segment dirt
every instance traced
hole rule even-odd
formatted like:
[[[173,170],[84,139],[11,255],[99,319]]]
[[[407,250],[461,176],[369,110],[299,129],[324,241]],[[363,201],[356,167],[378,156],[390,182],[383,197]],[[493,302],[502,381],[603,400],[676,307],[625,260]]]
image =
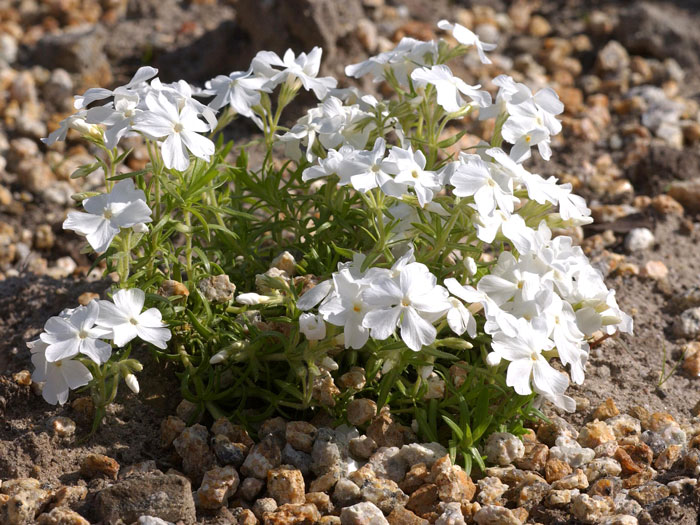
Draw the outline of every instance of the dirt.
[[[179,399],[175,367],[153,362],[146,352],[141,356],[147,363],[139,396],[123,389],[98,432],[83,441],[54,437],[48,427],[50,418],[67,415],[78,423],[78,437],[86,437],[91,422],[68,404],[61,408],[48,405],[28,387],[18,385],[11,374],[31,367],[25,342],[37,336],[47,318],[76,303],[82,292],[103,293],[109,283],[73,277],[60,280],[24,273],[0,282],[0,479],[31,476],[51,484],[76,484],[81,458],[92,452],[107,454],[124,466],[153,458],[163,471],[174,463],[158,444],[160,420],[174,412]],[[691,378],[678,367],[683,341],[675,338],[670,329],[679,312],[677,297],[700,283],[700,227],[695,216],[662,216],[652,211],[633,219],[639,221],[617,232],[616,243],[607,249],[622,254],[625,231],[635,225],[651,225],[657,242],[652,250],[627,255],[626,261],[642,267],[650,260],[662,261],[669,270],[668,280],[660,282],[634,275],[610,275],[607,284],[617,290],[618,304],[635,318],[634,334],[610,338],[591,351],[585,384],[571,388],[571,394],[588,400],[592,409],[610,396],[621,410],[640,404],[651,411],[668,412],[681,422],[692,418],[691,410],[700,399],[700,378]],[[185,10],[178,2],[144,2],[138,14],[114,28],[115,39],[106,47],[116,80],[126,79],[148,51],[167,79],[183,77],[194,82],[244,65],[251,55],[250,35],[235,23],[235,9],[227,4],[217,11],[204,5]],[[635,195],[658,195],[674,180],[700,177],[700,146],[696,145],[679,150],[655,144],[644,157],[621,170],[634,185]],[[700,9],[696,2],[655,3],[653,8],[668,9],[669,17],[687,18],[695,29],[678,41],[670,43],[665,55],[682,57],[687,79],[679,89],[688,98],[700,103],[700,77],[697,60],[700,38]],[[564,144],[556,147],[551,163],[534,162],[543,175],[573,174],[586,182],[585,164],[608,152],[616,165],[621,163],[624,152],[610,148],[607,138],[586,143],[564,134]],[[557,34],[565,37],[584,27],[585,12],[595,7],[616,15],[635,2],[594,2],[584,7],[581,2],[541,0],[537,11],[547,18]],[[26,214],[9,218],[24,228],[34,228],[53,213],[56,219],[51,221],[59,238],[48,259],[70,254],[83,266],[90,262],[78,254],[80,244],[74,236],[60,233],[61,208],[51,209],[30,205]],[[657,508],[653,517],[657,523],[696,523],[696,508]],[[435,9],[427,9],[428,2],[405,2],[413,18],[431,21],[450,12],[447,2],[436,2]],[[593,190],[585,184],[577,191],[593,203],[630,203],[634,195],[619,198]],[[349,53],[359,60],[364,52],[341,38],[336,59],[347,62]],[[654,56],[664,51],[644,46],[630,38],[638,52]],[[578,425],[588,417],[589,409],[564,416]],[[201,42],[218,42],[218,51],[210,55],[201,52]],[[594,67],[595,53],[583,56],[584,74]],[[607,136],[613,134],[624,119],[615,117]],[[614,35],[591,35],[596,46]],[[495,2],[495,9],[508,9],[510,2]],[[244,127],[236,130],[239,137],[251,131]],[[662,373],[669,375],[659,386]],[[0,219],[9,220],[0,209]],[[325,67],[334,70],[339,62]],[[588,236],[599,232],[590,228]]]

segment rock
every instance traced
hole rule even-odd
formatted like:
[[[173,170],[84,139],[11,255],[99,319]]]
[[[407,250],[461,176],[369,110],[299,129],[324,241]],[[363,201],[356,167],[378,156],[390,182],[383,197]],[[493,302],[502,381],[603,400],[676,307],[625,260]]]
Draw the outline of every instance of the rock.
[[[164,297],[169,297],[178,296],[187,297],[190,293],[188,288],[182,283],[178,281],[167,279],[162,282],[158,291],[158,294]]]
[[[479,510],[473,517],[474,521],[477,525],[522,525],[522,521],[516,517],[512,510],[504,507],[491,505],[486,505]]]
[[[196,519],[195,508],[190,482],[184,477],[173,474],[163,474],[159,472],[152,472],[140,477],[135,477],[120,481],[100,491],[95,498],[94,511],[97,518],[106,521],[115,521],[120,518],[129,524],[133,522],[143,515],[148,515],[174,522],[181,520],[187,523],[194,523]]]
[[[566,462],[560,459],[552,458],[547,461],[545,465],[545,478],[548,483],[552,483],[561,479],[571,474],[572,470],[571,466]]]
[[[284,466],[267,471],[267,490],[270,497],[274,498],[278,505],[283,505],[287,503],[300,504],[305,503],[305,488],[304,479],[302,473],[298,470]]]
[[[346,389],[350,388],[354,390],[361,390],[366,385],[366,371],[360,367],[352,367],[349,372],[346,373],[341,376],[338,381],[339,385]]]
[[[607,457],[597,458],[586,464],[583,468],[584,473],[589,483],[591,483],[605,476],[610,476],[614,477],[619,476],[622,471],[622,468],[620,464],[617,460]]]
[[[408,501],[405,506],[419,516],[424,517],[432,513],[436,512],[439,499],[438,486],[431,483],[422,486],[411,494]]]
[[[625,238],[625,247],[628,252],[634,252],[647,250],[652,248],[656,242],[653,233],[647,228],[632,228]]]
[[[364,482],[360,487],[362,499],[374,504],[386,515],[393,511],[394,507],[406,505],[409,499],[398,486],[394,481],[388,479],[376,478]]]
[[[689,211],[694,212],[700,211],[700,178],[694,178],[689,180],[675,180],[671,182],[668,191],[668,195],[680,204],[684,208]]]
[[[598,406],[594,412],[592,418],[600,420],[606,420],[613,417],[618,416],[620,413],[614,402],[612,398],[607,398],[605,402]]]
[[[578,431],[569,423],[559,416],[552,416],[549,423],[542,423],[537,430],[537,438],[550,447],[554,446],[557,438],[561,436],[565,436],[573,439],[574,441],[578,436]]]
[[[377,26],[370,20],[366,18],[362,18],[357,22],[357,26],[355,31],[355,35],[367,53],[373,54],[376,50],[378,45],[378,35]]]
[[[199,424],[197,424],[185,429],[173,442],[176,451],[182,459],[183,471],[197,483],[202,479],[205,473],[216,465],[216,461],[214,455],[209,448],[208,439],[209,434],[207,428]]]
[[[282,451],[282,463],[292,465],[301,471],[304,476],[311,474],[311,464],[312,462],[311,455],[297,450],[288,443],[287,443]]]
[[[222,434],[220,434],[215,436],[212,442],[212,446],[215,455],[219,462],[224,465],[232,465],[233,467],[238,468],[242,465],[247,455],[248,449],[243,443],[231,443],[228,437]]]
[[[586,494],[580,494],[574,498],[571,508],[572,514],[578,519],[585,523],[597,523],[603,520],[604,517],[612,513],[614,509],[614,504],[612,499],[608,497],[594,496],[589,496]]]
[[[0,487],[0,522],[9,525],[29,525],[33,523],[36,515],[44,505],[48,502],[50,495],[47,491],[41,488],[41,483],[37,480],[33,478],[18,478],[5,481]]]
[[[188,423],[197,423],[201,421],[201,413],[198,405],[186,399],[182,399],[176,408],[176,412],[177,416]]]
[[[239,485],[239,477],[237,472],[233,466],[226,466],[224,467],[216,467],[206,472],[203,479],[200,487],[197,491],[195,499],[197,506],[206,509],[216,509],[227,505],[229,497],[235,493]]]
[[[104,477],[110,479],[117,479],[117,475],[120,467],[117,461],[107,456],[99,454],[90,454],[82,460],[80,468],[80,474],[84,477],[91,479],[97,477]]]
[[[207,301],[217,304],[225,303],[233,299],[236,288],[235,284],[230,282],[228,275],[224,274],[221,274],[203,279],[198,283],[198,287]]]
[[[634,499],[644,506],[650,505],[670,495],[670,489],[666,486],[660,483],[652,481],[644,485],[630,489],[628,493],[630,497]]]
[[[211,433],[215,435],[225,435],[231,442],[244,444],[248,450],[253,446],[254,442],[244,427],[232,424],[227,418],[222,417],[213,424],[211,428]]]
[[[631,515],[622,514],[618,514],[606,519],[603,523],[603,525],[637,525],[638,523],[637,518]]]
[[[310,523],[318,523],[321,518],[319,511],[313,504],[285,504],[281,506],[273,513],[263,513],[263,520],[265,525],[290,525],[295,524],[302,525]]]
[[[680,459],[683,448],[681,445],[675,445],[671,444],[660,454],[659,454],[654,463],[655,468],[661,470],[667,470],[671,468],[676,461]]]
[[[352,0],[341,2],[330,0],[276,0],[262,6],[255,0],[239,0],[236,5],[237,22],[250,35],[254,49],[269,49],[280,52],[290,45],[290,42],[298,42],[297,47],[301,49],[308,49],[319,45],[330,58],[335,54],[337,40],[351,32],[355,28],[357,21],[363,18],[363,10],[360,0]]]
[[[477,497],[479,503],[486,506],[493,505],[498,505],[502,502],[501,498],[508,489],[508,485],[504,484],[498,477],[488,476],[477,481],[478,487],[479,489]]]
[[[419,517],[414,513],[404,507],[398,506],[387,516],[388,525],[429,525],[429,521]]]
[[[373,503],[367,502],[362,502],[342,509],[340,516],[342,525],[381,525],[389,523],[380,510]]]
[[[629,55],[625,47],[615,40],[610,40],[599,52],[596,61],[596,68],[598,73],[603,75],[611,73],[616,73],[624,70],[628,68],[630,63]]]
[[[524,445],[520,439],[512,434],[498,432],[490,435],[485,446],[484,451],[487,456],[487,461],[494,464],[503,465],[507,465],[512,464],[514,460],[524,457]]]
[[[438,488],[438,496],[441,501],[446,502],[468,502],[472,500],[476,491],[476,487],[468,474],[458,465],[452,465],[449,455],[446,455],[434,463],[431,469],[431,477]]]
[[[160,442],[162,447],[165,448],[169,447],[178,436],[183,432],[186,427],[186,423],[176,416],[169,416],[161,422],[160,430],[161,434]]]
[[[257,478],[250,477],[244,479],[240,484],[236,497],[240,497],[247,501],[253,501],[255,498],[262,490],[265,486],[265,482]]]
[[[75,511],[65,507],[55,507],[50,512],[40,515],[37,521],[38,525],[90,525],[90,522],[88,521]]]
[[[549,453],[549,448],[546,444],[529,441],[525,441],[524,444],[525,451],[523,457],[515,460],[514,461],[515,466],[520,469],[541,472],[545,467]]]
[[[78,26],[57,34],[48,33],[37,42],[34,51],[33,62],[49,69],[61,68],[71,73],[81,74],[83,85],[104,86],[112,82],[111,68],[103,50],[108,34],[101,25],[95,26]]]
[[[588,480],[583,470],[581,469],[576,469],[575,472],[552,483],[552,489],[558,490],[567,489],[569,490],[574,489],[578,489],[582,490],[588,488]]]
[[[253,513],[257,518],[262,520],[264,515],[268,515],[273,513],[277,510],[278,506],[276,502],[273,498],[266,497],[258,499],[254,504],[252,508]]]
[[[408,464],[400,454],[400,450],[396,447],[382,447],[370,457],[369,464],[376,475],[379,477],[390,479],[393,481],[398,482],[402,480],[408,470]]]
[[[425,463],[418,463],[413,465],[399,484],[400,487],[407,495],[412,493],[423,485],[427,483],[430,476],[430,471]]]
[[[615,441],[615,435],[608,425],[604,422],[596,420],[588,423],[580,430],[578,441],[583,447],[594,448],[606,442]]]
[[[574,468],[581,467],[590,461],[595,457],[595,453],[592,449],[583,447],[576,441],[566,436],[561,436],[557,438],[555,446],[550,448],[550,459],[559,459],[567,463]]]
[[[333,502],[339,507],[346,507],[352,505],[360,499],[361,495],[361,491],[357,484],[346,478],[340,478],[337,482],[333,491],[332,498]]]
[[[281,465],[281,452],[277,444],[272,436],[268,436],[256,445],[254,445],[246,458],[241,468],[241,473],[245,476],[250,476],[262,479],[267,479],[267,475],[270,470]]]
[[[143,474],[157,470],[157,468],[155,460],[148,460],[138,463],[132,464],[120,470],[119,475],[118,474],[119,479],[125,479],[129,477],[143,475]]]
[[[620,414],[622,415],[615,416],[607,420],[606,423],[613,432],[616,438],[619,439],[628,436],[641,434],[641,422],[637,419],[627,414]]]
[[[579,494],[579,489],[551,489],[546,495],[544,501],[544,506],[552,508],[564,507],[570,503],[574,497]]]
[[[323,492],[311,492],[306,494],[305,495],[305,502],[313,504],[322,514],[329,514],[333,509],[333,505],[330,499],[329,495]]]
[[[404,428],[393,420],[389,413],[384,411],[373,418],[365,433],[374,440],[379,447],[402,447],[404,444]]]
[[[693,339],[700,335],[700,307],[693,307],[682,312],[673,325],[673,333],[677,338]]]
[[[365,435],[351,439],[349,443],[349,452],[355,457],[361,459],[367,459],[377,450],[378,446],[370,437]]]
[[[369,399],[362,398],[358,399],[355,399],[350,402],[347,407],[347,415],[348,421],[351,425],[358,426],[364,425],[366,423],[376,416],[377,410],[376,403]]]
[[[291,422],[286,425],[286,442],[288,443],[297,450],[308,453],[312,452],[313,443],[316,437],[317,431],[315,426],[303,421],[294,421],[296,422]]]
[[[311,458],[312,456],[312,470],[316,475],[320,475],[330,470],[331,468],[339,466],[341,462],[341,454],[335,434],[332,429],[326,428],[320,428],[312,449]]]

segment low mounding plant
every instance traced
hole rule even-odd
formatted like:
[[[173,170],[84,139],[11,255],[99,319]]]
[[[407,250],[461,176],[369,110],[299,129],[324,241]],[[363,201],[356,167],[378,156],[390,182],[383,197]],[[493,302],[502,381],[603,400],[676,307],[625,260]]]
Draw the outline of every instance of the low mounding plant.
[[[543,398],[568,411],[575,403],[564,394],[570,381],[582,383],[591,338],[633,329],[631,319],[616,305],[615,296],[570,237],[557,233],[591,222],[589,209],[567,184],[529,172],[524,165],[536,145],[541,157],[550,159],[550,138],[562,129],[556,116],[564,109],[553,89],[532,90],[504,74],[495,78],[496,98],[454,76],[446,63],[476,48],[483,63],[490,63],[484,52],[493,49],[464,27],[441,20],[438,27],[452,34],[452,43],[403,38],[393,50],[345,68],[350,77],[370,76],[393,94],[383,101],[352,88],[338,89],[335,78],[318,78],[321,48],[302,54],[259,52],[248,70],[215,77],[200,90],[183,81],[163,85],[152,67],[142,67],[128,84],[112,90],[94,88],[75,98],[76,112],[45,140],[49,146],[75,129],[95,149],[95,162],[77,169],[74,178],[102,170],[107,192],[75,195],[84,211],[70,211],[63,227],[84,236],[106,272],[119,275],[108,300],[95,301],[49,318],[39,339],[30,343],[35,381],[44,381],[43,396],[50,403],[65,403],[70,389],[89,388],[96,407],[95,427],[114,398],[121,379],[138,394],[141,363],[130,354],[140,339],[159,359],[179,362],[182,396],[217,418],[224,414],[250,426],[277,413],[289,418],[309,417],[313,411],[327,410],[341,423],[352,399],[369,398],[411,427],[421,440],[440,441],[449,447],[453,460],[483,466],[479,443],[492,431],[522,432],[524,421],[539,416],[538,404]],[[251,167],[245,149],[224,141],[221,132],[237,114],[250,119],[261,129],[264,159]],[[143,171],[127,171],[121,138],[141,134],[150,158]],[[320,100],[289,129],[280,125],[282,113],[303,87]],[[495,120],[490,141],[456,152],[469,120]]]

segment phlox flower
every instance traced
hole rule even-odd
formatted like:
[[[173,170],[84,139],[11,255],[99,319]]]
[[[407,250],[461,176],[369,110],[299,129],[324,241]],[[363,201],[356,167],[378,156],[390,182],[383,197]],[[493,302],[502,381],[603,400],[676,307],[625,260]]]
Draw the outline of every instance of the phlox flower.
[[[432,344],[436,337],[436,330],[432,323],[441,317],[452,306],[448,299],[447,291],[441,286],[437,285],[435,276],[431,274],[426,266],[420,263],[412,262],[398,270],[398,278],[377,279],[364,293],[365,302],[373,309],[364,316],[363,326],[370,329],[372,337],[379,340],[385,340],[394,333],[397,326],[401,329],[401,337],[408,347],[417,352],[425,345]]]
[[[309,341],[315,341],[324,339],[326,335],[326,325],[321,315],[306,313],[302,313],[299,318],[299,325],[301,331]]]
[[[96,126],[88,124],[86,121],[87,110],[82,110],[67,117],[60,122],[58,128],[49,134],[47,138],[42,138],[41,141],[48,146],[52,146],[55,142],[64,141],[66,138],[67,134],[70,129],[74,129],[84,135],[101,135],[101,130]]]
[[[476,332],[477,326],[475,318],[471,312],[459,299],[468,303],[479,303],[484,299],[483,295],[471,286],[463,286],[455,278],[449,278],[444,281],[445,286],[454,297],[449,298],[452,307],[447,313],[447,321],[449,326],[457,335],[461,335],[466,331],[472,338],[476,336]]]
[[[302,173],[302,180],[306,181],[329,176],[336,175],[339,177],[339,185],[341,186],[350,184],[353,173],[359,169],[355,166],[354,161],[358,152],[349,146],[343,146],[338,150],[330,149],[325,159],[318,159],[318,163],[305,169]]]
[[[392,147],[388,158],[383,164],[383,168],[389,173],[395,175],[394,181],[400,185],[413,188],[418,200],[420,207],[424,206],[433,199],[435,193],[442,189],[440,178],[436,172],[425,170],[426,163],[426,159],[422,151],[418,150],[414,152],[410,145],[406,150],[395,146]]]
[[[42,395],[45,401],[53,405],[59,404],[63,405],[67,401],[70,390],[79,388],[88,384],[93,378],[86,366],[77,360],[65,359],[51,362],[46,359],[45,351],[48,345],[39,339],[26,343],[31,352],[31,361],[35,368],[31,379],[36,382],[43,382]]]
[[[145,201],[145,195],[143,191],[135,188],[133,179],[123,179],[115,184],[111,192],[86,199],[82,203],[86,212],[70,211],[63,225],[63,229],[72,230],[85,237],[96,252],[105,252],[114,238],[119,233],[121,228],[127,228],[152,221],[151,216],[151,211]]]
[[[105,99],[111,96],[120,90],[137,90],[146,84],[146,82],[157,75],[158,70],[149,66],[144,66],[139,68],[130,81],[126,84],[115,89],[114,91],[103,88],[89,88],[83,95],[74,97],[74,107],[77,109],[83,109],[93,102]]]
[[[115,344],[120,347],[137,337],[162,349],[167,349],[167,343],[171,338],[171,332],[163,322],[160,311],[154,307],[142,312],[145,301],[145,294],[141,289],[134,288],[132,289],[121,289],[114,294],[111,301],[105,300],[99,300],[99,316],[97,320],[98,326],[110,329],[113,333],[113,339]]]
[[[446,65],[441,64],[426,68],[426,67],[414,70],[410,75],[418,87],[424,87],[428,84],[434,85],[437,93],[437,102],[446,112],[451,113],[457,112],[464,107],[465,103],[460,94],[466,95],[473,101],[476,106],[483,107],[490,105],[491,101],[491,97],[488,92],[479,90],[480,85],[472,86],[467,85],[464,81],[459,78],[454,76],[451,71]]]
[[[348,77],[360,78],[371,73],[374,82],[386,81],[389,70],[399,84],[404,86],[408,85],[408,78],[412,71],[418,67],[432,65],[437,55],[438,47],[435,41],[426,42],[407,37],[403,37],[393,50],[385,52],[359,63],[346,66],[345,72]]]
[[[366,303],[363,296],[363,290],[367,287],[354,279],[347,268],[333,275],[333,280],[335,291],[334,296],[319,308],[319,312],[326,321],[334,325],[344,327],[344,340],[345,348],[360,349],[365,345],[369,337],[369,329],[362,324],[365,315],[370,308]]]
[[[103,106],[99,106],[88,110],[86,116],[86,122],[92,124],[104,124],[106,128],[104,135],[106,148],[112,149],[116,147],[121,137],[131,130],[135,119],[142,111],[139,107],[139,95],[119,88],[114,91],[114,102]]]
[[[298,79],[307,91],[313,91],[319,100],[324,100],[329,90],[336,87],[337,79],[330,77],[317,78],[320,67],[322,51],[321,47],[314,47],[308,54],[302,53],[296,56],[292,50],[288,49],[281,59],[276,53],[269,51],[260,51],[253,60],[252,65],[253,70],[259,75],[269,79],[266,86],[272,89],[284,81],[291,82]],[[282,68],[281,70],[273,69],[276,67]]]
[[[441,29],[452,32],[452,34],[459,43],[466,46],[474,46],[478,53],[480,59],[483,64],[491,64],[491,60],[485,55],[485,51],[492,51],[498,46],[495,44],[481,42],[478,36],[461,24],[455,23],[453,24],[446,20],[440,20],[437,25]]]
[[[107,361],[111,355],[111,345],[99,339],[111,337],[110,331],[95,325],[98,317],[99,309],[97,301],[92,301],[86,306],[81,306],[75,309],[67,317],[57,316],[49,318],[45,324],[44,331],[40,336],[42,342],[46,343],[45,358],[49,363],[71,358],[79,354],[85,355],[100,365]]]
[[[480,215],[485,216],[491,215],[496,208],[509,213],[513,213],[514,205],[517,200],[513,195],[513,180],[501,172],[493,169],[492,164],[485,162],[479,155],[469,154],[460,154],[460,161],[456,166],[450,178],[450,183],[454,188],[453,193],[458,196],[463,197],[473,196],[476,207]]]
[[[521,318],[518,322],[518,335],[514,337],[499,332],[493,336],[492,346],[493,352],[503,359],[510,361],[506,376],[506,384],[512,387],[519,395],[527,395],[532,393],[531,381],[538,391],[553,395],[563,394],[569,384],[566,375],[553,369],[541,352],[553,349],[553,343],[548,337],[546,327],[539,323],[530,323]]]
[[[154,139],[166,139],[160,144],[164,163],[167,168],[182,171],[186,170],[190,163],[188,151],[197,157],[207,161],[215,151],[215,145],[211,140],[198,134],[209,131],[209,125],[199,119],[197,114],[190,106],[186,105],[179,109],[162,93],[149,93],[146,97],[146,104],[149,110],[139,114],[132,128],[141,132]]]
[[[210,107],[216,110],[228,105],[239,114],[251,118],[258,122],[260,118],[253,112],[252,108],[260,104],[261,99],[260,92],[270,92],[270,88],[265,86],[269,79],[255,76],[251,68],[246,72],[241,71],[233,72],[228,75],[219,75],[204,84],[209,93],[214,95],[214,99],[209,103]]]

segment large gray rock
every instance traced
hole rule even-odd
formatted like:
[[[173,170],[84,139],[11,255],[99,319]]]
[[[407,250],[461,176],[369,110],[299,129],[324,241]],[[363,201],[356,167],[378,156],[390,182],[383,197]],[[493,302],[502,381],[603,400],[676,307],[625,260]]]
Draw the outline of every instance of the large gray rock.
[[[196,522],[196,511],[189,480],[179,475],[156,472],[151,472],[143,476],[126,479],[104,489],[97,494],[94,506],[96,517],[106,523],[112,523],[120,519],[127,523],[132,523],[138,520],[140,516],[146,515],[174,522],[181,520],[188,524]]]

